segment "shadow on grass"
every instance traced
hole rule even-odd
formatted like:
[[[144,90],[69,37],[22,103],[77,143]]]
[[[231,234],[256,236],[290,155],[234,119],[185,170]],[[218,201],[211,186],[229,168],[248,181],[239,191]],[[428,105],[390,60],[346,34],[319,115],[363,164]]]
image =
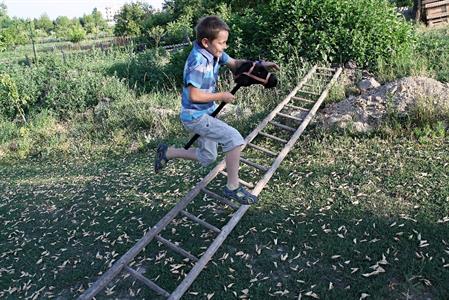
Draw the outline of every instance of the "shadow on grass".
[[[259,299],[274,298],[297,299],[299,295],[316,295],[323,299],[360,298],[364,292],[374,299],[397,298],[420,298],[443,299],[448,293],[449,231],[447,221],[449,191],[443,156],[447,157],[447,141],[423,146],[409,143],[325,137],[320,140],[304,140],[287,158],[260,196],[260,203],[251,208],[186,294],[185,299],[212,296],[221,299],[248,298]],[[21,298],[31,296],[72,298],[77,296],[116,260],[137,242],[148,229],[159,221],[208,171],[194,163],[182,161],[171,162],[162,174],[155,175],[152,170],[152,161],[147,152],[94,160],[58,162],[33,160],[0,167],[1,190],[0,220],[2,224],[0,250],[2,261],[0,291],[1,298]],[[191,267],[191,263],[153,242],[138,256],[134,265],[170,292]],[[169,226],[162,235],[179,243],[198,257],[214,237],[212,233],[178,217],[175,226]],[[225,224],[232,209],[222,206],[201,195],[188,210],[217,225]],[[154,298],[139,282],[134,284],[127,278],[128,286],[118,284],[115,288],[101,294],[99,298]]]

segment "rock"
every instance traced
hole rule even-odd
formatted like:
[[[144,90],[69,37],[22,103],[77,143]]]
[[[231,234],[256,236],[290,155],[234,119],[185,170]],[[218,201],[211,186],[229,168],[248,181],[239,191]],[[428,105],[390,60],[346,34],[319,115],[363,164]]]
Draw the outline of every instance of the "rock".
[[[356,132],[369,132],[367,131],[371,130],[371,125],[370,127],[367,123],[359,122],[354,122],[353,125],[352,129]]]
[[[365,91],[375,88],[379,87],[380,85],[373,77],[369,77],[369,78],[362,79],[357,85],[360,90]]]
[[[349,61],[345,63],[344,67],[348,69],[356,69],[357,67],[357,65],[355,61],[353,60],[349,60]]]
[[[317,121],[325,128],[348,128],[358,132],[366,132],[377,128],[382,125],[388,113],[392,111],[400,115],[406,115],[415,109],[418,103],[427,107],[437,115],[443,116],[449,114],[449,86],[430,78],[422,77],[406,77],[366,91],[362,96],[353,97],[349,97],[337,103],[330,104],[323,110],[319,112]]]
[[[385,102],[383,98],[379,96],[375,96],[374,99],[375,101],[380,103]]]
[[[97,105],[93,108],[93,113],[95,117],[102,117],[107,116],[107,112],[108,113],[111,101],[108,97],[101,98]]]
[[[137,152],[139,149],[139,144],[138,142],[134,140],[129,146],[129,151],[133,153]]]
[[[329,123],[334,124],[340,123],[341,124],[345,124],[349,123],[353,121],[352,116],[349,114],[345,114],[341,116],[335,116],[330,118]],[[345,128],[346,126],[347,125],[342,125],[344,126],[339,126]]]
[[[8,145],[10,146],[8,147],[10,151],[14,152],[18,150],[18,144],[16,142],[12,142]]]
[[[365,78],[369,78],[374,77],[374,74],[371,73],[367,70],[362,70],[362,77]]]

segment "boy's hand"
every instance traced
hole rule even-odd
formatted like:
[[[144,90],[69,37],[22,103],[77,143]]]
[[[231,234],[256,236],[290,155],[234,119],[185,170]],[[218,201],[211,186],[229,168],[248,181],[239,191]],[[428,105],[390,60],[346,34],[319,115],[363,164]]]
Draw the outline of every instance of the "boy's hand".
[[[222,92],[221,94],[220,92],[220,96],[219,98],[221,99],[218,99],[226,103],[232,103],[235,98],[235,96],[229,92]]]

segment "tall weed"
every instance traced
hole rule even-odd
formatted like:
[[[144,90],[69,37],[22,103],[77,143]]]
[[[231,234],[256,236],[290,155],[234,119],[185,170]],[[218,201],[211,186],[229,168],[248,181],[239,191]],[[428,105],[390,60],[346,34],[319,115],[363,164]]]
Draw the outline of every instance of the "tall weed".
[[[416,57],[421,57],[425,58],[428,66],[435,74],[435,79],[442,81],[449,82],[449,63],[448,65],[449,57],[449,27],[424,31],[421,32],[417,41],[416,52]]]
[[[443,104],[437,104],[442,102],[430,97],[423,96],[417,99],[416,104],[414,108],[411,113],[412,120],[419,126],[431,125],[436,123],[442,121],[448,122],[449,118],[449,103]]]

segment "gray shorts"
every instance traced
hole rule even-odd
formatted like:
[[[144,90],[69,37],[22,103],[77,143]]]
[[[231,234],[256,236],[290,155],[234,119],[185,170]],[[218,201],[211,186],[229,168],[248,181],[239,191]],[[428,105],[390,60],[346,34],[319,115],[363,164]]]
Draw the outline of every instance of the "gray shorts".
[[[234,128],[222,121],[209,115],[205,114],[199,118],[192,121],[184,121],[182,122],[185,128],[191,132],[201,135],[200,136],[197,141],[197,157],[199,162],[204,166],[206,166],[215,161],[217,157],[217,147],[220,143],[224,152],[227,152],[246,143],[240,133]]]

